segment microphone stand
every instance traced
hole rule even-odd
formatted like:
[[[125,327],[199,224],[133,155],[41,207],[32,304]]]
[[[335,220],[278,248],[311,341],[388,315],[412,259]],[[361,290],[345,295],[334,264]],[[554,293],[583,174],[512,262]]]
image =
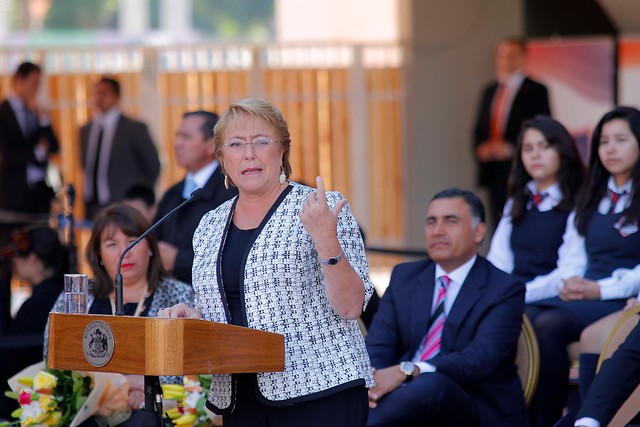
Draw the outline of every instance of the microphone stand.
[[[203,189],[196,189],[186,200],[165,215],[126,247],[120,256],[117,266],[117,271],[115,279],[115,300],[116,310],[115,315],[120,316],[124,316],[123,291],[123,280],[121,272],[121,268],[125,255],[137,244],[161,224],[168,218],[187,204],[199,198]],[[145,414],[144,419],[150,420],[149,427],[153,424],[157,425],[158,417],[160,421],[160,425],[173,426],[171,420],[163,416],[162,411],[162,393],[158,376],[152,376],[144,375],[145,411],[149,414]],[[145,427],[148,427],[145,421]]]
[[[70,273],[77,273],[77,251],[75,237],[75,224],[73,212],[75,201],[75,187],[70,183],[67,187],[67,208],[65,211],[65,235],[67,242],[69,270]]]

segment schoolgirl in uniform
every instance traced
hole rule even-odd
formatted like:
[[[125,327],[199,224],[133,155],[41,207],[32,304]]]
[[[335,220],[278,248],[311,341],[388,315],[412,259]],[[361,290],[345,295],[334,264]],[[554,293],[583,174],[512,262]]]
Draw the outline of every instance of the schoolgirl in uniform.
[[[497,267],[521,279],[527,286],[526,301],[530,302],[557,295],[557,290],[552,287],[559,252],[564,252],[563,237],[570,212],[574,209],[584,178],[584,168],[575,141],[562,124],[547,116],[538,116],[524,122],[518,142],[509,184],[510,197],[492,240],[487,258]]]
[[[561,417],[567,394],[569,363],[566,347],[570,343],[578,340],[584,328],[607,315],[623,308],[628,297],[637,295],[640,284],[640,234],[638,230],[638,219],[640,215],[640,194],[635,190],[640,178],[640,111],[630,107],[618,107],[604,115],[597,125],[592,135],[588,179],[574,215],[570,215],[564,240],[565,247],[558,260],[557,272],[547,289],[557,289],[557,295],[528,304],[525,310],[534,327],[540,350],[540,374],[536,398],[530,410],[534,426],[551,426]]]

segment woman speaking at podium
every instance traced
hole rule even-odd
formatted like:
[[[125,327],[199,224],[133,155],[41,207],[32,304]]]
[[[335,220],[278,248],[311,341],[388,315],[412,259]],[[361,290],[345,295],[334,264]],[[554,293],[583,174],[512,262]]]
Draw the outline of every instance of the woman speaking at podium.
[[[326,192],[322,180],[317,178],[316,189],[288,181],[291,170],[289,159],[291,143],[289,131],[280,111],[271,103],[257,99],[247,99],[231,105],[214,127],[214,141],[226,183],[238,187],[239,195],[204,216],[194,235],[193,285],[196,295],[196,311],[182,304],[162,311],[158,316],[199,318],[277,333],[285,335],[285,368],[283,372],[228,375],[214,375],[207,405],[210,410],[223,416],[224,426],[365,426],[368,411],[367,388],[373,385],[372,371],[357,320],[373,291],[360,232],[345,199],[338,192]]]

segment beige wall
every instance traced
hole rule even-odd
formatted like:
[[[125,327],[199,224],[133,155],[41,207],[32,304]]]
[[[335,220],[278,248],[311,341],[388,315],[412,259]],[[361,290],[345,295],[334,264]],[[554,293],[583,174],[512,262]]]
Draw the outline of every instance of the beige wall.
[[[397,21],[398,0],[276,0],[275,4],[276,20],[276,36],[278,41],[320,41],[324,42],[329,41],[364,42],[371,41],[397,41],[399,37],[399,31]]]
[[[405,164],[405,211],[406,247],[420,249],[424,247],[423,219],[428,201],[437,191],[454,186],[475,190],[475,168],[471,147],[471,135],[481,88],[493,77],[493,54],[495,46],[503,37],[521,35],[523,31],[522,2],[511,0],[454,0],[450,1],[430,0],[399,0],[399,12],[402,37],[407,44],[409,65],[407,80]],[[485,201],[485,193],[480,193]]]

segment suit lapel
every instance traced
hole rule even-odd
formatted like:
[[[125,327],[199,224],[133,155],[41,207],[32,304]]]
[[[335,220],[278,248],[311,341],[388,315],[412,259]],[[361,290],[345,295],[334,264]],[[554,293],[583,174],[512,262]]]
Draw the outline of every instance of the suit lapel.
[[[514,123],[512,119],[521,118],[523,113],[520,111],[523,100],[523,98],[529,90],[528,78],[525,77],[513,98],[510,109],[509,107],[507,120],[506,122],[508,127],[512,127],[515,126],[518,130],[521,124],[520,121]]]
[[[435,281],[435,263],[431,262],[416,279],[415,287],[410,287],[411,295],[406,296],[411,299],[411,327],[410,346],[411,356],[415,353],[426,333],[431,314],[431,310],[433,303],[433,297]]]
[[[5,114],[8,121],[6,122],[10,124],[12,134],[14,135],[13,142],[17,145],[21,144],[22,142],[26,140],[22,132],[22,129],[18,121],[16,114],[10,104],[9,101],[5,100],[2,106],[4,110],[4,116]]]
[[[486,268],[481,262],[479,255],[464,282],[446,319],[442,339],[442,348],[446,350],[449,349],[455,340],[458,332],[461,328],[465,319],[482,294],[482,290],[486,285]]]

